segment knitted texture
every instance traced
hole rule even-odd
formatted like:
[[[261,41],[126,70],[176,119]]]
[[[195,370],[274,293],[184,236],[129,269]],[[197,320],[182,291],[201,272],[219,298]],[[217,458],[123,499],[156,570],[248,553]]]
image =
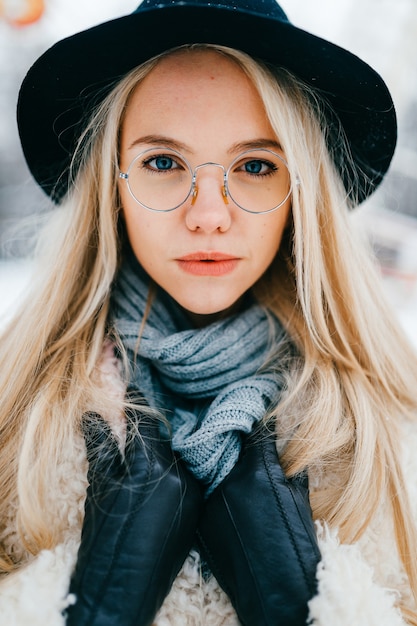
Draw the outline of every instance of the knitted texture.
[[[276,318],[260,306],[253,304],[242,312],[199,329],[190,328],[190,321],[175,301],[165,293],[158,293],[154,298],[142,329],[142,324],[149,291],[148,278],[134,258],[129,258],[122,267],[114,288],[112,300],[112,322],[129,356],[132,369],[129,381],[142,392],[149,405],[163,411],[172,426],[172,448],[178,453],[194,476],[207,486],[207,495],[218,485],[234,466],[240,453],[242,433],[249,433],[255,423],[263,418],[267,409],[278,397],[280,389],[278,375],[265,367],[272,346],[284,338],[283,330]]]

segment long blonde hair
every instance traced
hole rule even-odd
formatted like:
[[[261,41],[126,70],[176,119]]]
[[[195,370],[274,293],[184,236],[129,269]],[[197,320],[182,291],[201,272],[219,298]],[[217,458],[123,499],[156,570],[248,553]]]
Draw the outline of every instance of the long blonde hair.
[[[285,394],[275,411],[280,441],[284,443],[281,459],[289,476],[309,466],[334,477],[325,488],[311,491],[314,516],[338,528],[342,541],[353,542],[361,536],[383,500],[390,503],[399,553],[415,596],[417,592],[417,539],[400,467],[400,420],[417,418],[417,360],[382,297],[378,277],[363,236],[356,232],[347,208],[347,194],[329,154],[320,99],[284,70],[269,70],[242,53],[218,46],[205,46],[237,62],[259,91],[269,118],[286,156],[294,183],[292,221],[274,264],[254,289],[260,301],[269,306],[284,323],[300,355],[291,362]],[[0,533],[10,520],[10,511],[17,502],[16,521],[24,549],[32,555],[58,544],[66,530],[54,521],[53,506],[48,501],[48,486],[63,458],[72,455],[82,415],[87,409],[104,409],[106,400],[98,395],[93,374],[107,331],[109,293],[120,259],[119,200],[117,192],[118,132],[129,95],[158,62],[158,58],[145,63],[125,77],[94,112],[74,157],[77,173],[67,198],[51,218],[40,245],[39,281],[1,338],[0,365],[0,428],[2,448],[0,459]],[[25,558],[11,555],[5,546],[0,554],[3,573],[19,566]],[[402,608],[412,624],[417,624],[417,615]]]

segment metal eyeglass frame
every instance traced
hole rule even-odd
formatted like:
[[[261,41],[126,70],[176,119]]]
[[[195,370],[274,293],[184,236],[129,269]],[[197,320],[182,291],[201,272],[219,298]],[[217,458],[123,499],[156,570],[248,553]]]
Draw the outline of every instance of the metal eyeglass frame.
[[[118,177],[126,181],[129,192],[132,197],[139,205],[148,210],[157,213],[167,213],[175,210],[184,204],[192,194],[192,204],[194,204],[198,194],[198,187],[196,183],[197,172],[204,167],[211,166],[221,168],[223,172],[222,196],[227,205],[229,197],[239,208],[248,213],[256,215],[266,214],[274,211],[278,209],[288,200],[293,190],[293,186],[290,175],[290,184],[288,192],[284,199],[277,205],[273,208],[262,211],[253,211],[244,207],[235,200],[230,192],[228,184],[228,179],[229,173],[232,168],[244,155],[253,153],[254,149],[245,151],[238,155],[231,163],[227,169],[221,164],[213,162],[208,162],[197,165],[193,170],[187,159],[179,152],[170,148],[168,152],[180,157],[181,161],[187,166],[191,175],[191,183],[189,191],[183,201],[171,208],[167,209],[155,209],[141,202],[134,194],[129,183],[129,174],[137,160],[147,153],[151,153],[157,150],[166,150],[165,146],[158,146],[144,150],[139,153],[131,162],[126,172],[119,171]],[[285,159],[275,152],[266,148],[258,148],[259,151],[270,153],[279,159],[285,166],[288,170],[288,165]],[[295,185],[299,186],[300,182],[297,176]]]

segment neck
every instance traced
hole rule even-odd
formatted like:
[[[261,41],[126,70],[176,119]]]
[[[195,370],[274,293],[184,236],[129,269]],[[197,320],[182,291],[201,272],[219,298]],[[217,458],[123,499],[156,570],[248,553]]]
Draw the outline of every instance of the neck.
[[[236,302],[226,309],[221,311],[209,314],[199,314],[183,309],[184,312],[192,324],[194,328],[202,328],[216,322],[238,313],[244,308],[245,308],[246,296],[242,296]]]

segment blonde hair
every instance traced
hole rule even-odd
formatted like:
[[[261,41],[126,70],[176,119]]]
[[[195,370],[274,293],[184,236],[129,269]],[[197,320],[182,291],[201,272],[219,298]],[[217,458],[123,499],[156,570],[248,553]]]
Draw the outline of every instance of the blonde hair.
[[[269,70],[242,53],[220,46],[184,46],[183,51],[210,48],[239,64],[260,93],[267,114],[286,155],[294,185],[292,220],[274,264],[254,289],[257,297],[274,311],[287,328],[299,354],[291,362],[284,397],[274,411],[282,448],[281,459],[289,476],[309,467],[333,478],[321,489],[311,490],[313,516],[338,529],[343,542],[353,542],[361,536],[383,502],[390,505],[398,549],[415,596],[417,592],[417,539],[400,466],[400,420],[417,418],[417,360],[382,297],[378,277],[363,237],[356,231],[348,213],[348,197],[326,145],[326,129],[321,104],[317,96],[284,70]],[[51,220],[43,248],[43,280],[3,336],[0,363],[0,425],[3,445],[0,461],[0,533],[10,514],[11,504],[18,500],[17,520],[24,548],[32,554],[57,544],[65,530],[46,516],[48,485],[63,457],[70,456],[83,412],[93,406],[98,411],[105,401],[98,396],[93,374],[107,331],[109,293],[120,255],[117,188],[118,132],[127,100],[135,87],[158,62],[156,57],[125,77],[94,113],[76,151],[76,174],[70,194]],[[21,563],[4,549],[1,564],[4,572]],[[417,615],[402,606],[410,623],[417,624]],[[349,155],[346,150],[346,171],[350,170]],[[335,141],[343,144],[341,131]]]

